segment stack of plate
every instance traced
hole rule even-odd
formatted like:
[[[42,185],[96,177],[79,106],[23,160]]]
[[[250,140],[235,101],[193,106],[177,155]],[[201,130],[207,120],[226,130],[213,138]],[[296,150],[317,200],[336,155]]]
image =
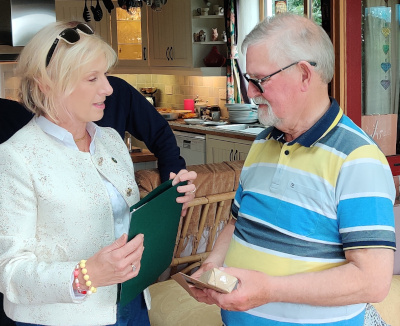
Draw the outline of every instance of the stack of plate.
[[[225,106],[227,107],[229,115],[229,122],[232,123],[253,123],[258,121],[258,115],[257,108],[258,106],[254,104],[248,104],[237,103],[233,104],[226,104]]]

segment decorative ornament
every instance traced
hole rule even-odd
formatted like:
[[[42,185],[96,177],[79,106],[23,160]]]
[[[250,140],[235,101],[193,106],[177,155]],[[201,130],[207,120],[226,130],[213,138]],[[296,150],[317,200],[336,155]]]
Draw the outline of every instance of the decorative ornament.
[[[387,54],[389,51],[389,45],[387,44],[383,45],[382,47],[384,54]]]
[[[227,36],[225,31],[223,31],[221,36],[221,40],[225,42],[227,41]]]
[[[389,71],[391,67],[391,63],[388,62],[389,45],[389,41],[388,36],[389,36],[391,31],[389,27],[383,27],[381,31],[382,33],[385,37],[385,43],[388,43],[382,46],[383,51],[386,56],[385,60],[386,61],[381,63],[381,69],[384,71],[385,75],[385,79],[381,80],[381,86],[386,90],[390,87],[391,83],[390,78],[390,76],[388,76],[388,71]]]
[[[381,67],[382,69],[385,73],[391,68],[391,64],[387,62],[383,62],[385,63],[381,63]]]
[[[212,32],[211,39],[213,41],[217,41],[218,39],[218,33],[217,28],[212,28]]]
[[[388,37],[390,34],[390,29],[391,28],[386,27],[382,28],[382,34],[386,37]]]
[[[388,89],[391,83],[390,80],[381,80],[381,82],[380,82],[383,88],[386,90]]]
[[[213,46],[209,54],[203,59],[204,63],[207,67],[221,67],[225,64],[226,60],[226,58],[222,55],[219,52],[216,46]]]

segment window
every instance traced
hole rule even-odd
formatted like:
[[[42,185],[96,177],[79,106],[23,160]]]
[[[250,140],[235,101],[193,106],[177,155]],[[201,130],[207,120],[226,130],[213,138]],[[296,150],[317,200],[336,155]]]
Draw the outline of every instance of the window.
[[[272,16],[281,12],[289,12],[300,15],[306,15],[313,18],[317,23],[321,25],[322,23],[321,0],[286,0],[282,1],[270,0],[260,0],[263,2],[264,12],[264,17],[268,17]]]
[[[394,155],[400,153],[400,136],[397,131],[399,107],[399,83],[400,79],[399,58],[400,47],[399,38],[399,25],[400,1],[388,0],[384,1],[376,0],[363,0],[361,9],[362,49],[362,113],[361,126],[378,144],[386,155]]]

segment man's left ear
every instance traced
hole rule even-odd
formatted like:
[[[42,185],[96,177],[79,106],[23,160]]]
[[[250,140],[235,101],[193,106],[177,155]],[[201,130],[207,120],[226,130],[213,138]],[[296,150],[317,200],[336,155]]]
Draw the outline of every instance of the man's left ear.
[[[305,61],[301,61],[299,64],[301,69],[302,75],[302,83],[301,90],[303,91],[307,91],[310,86],[311,80],[313,73],[311,65],[307,62]]]

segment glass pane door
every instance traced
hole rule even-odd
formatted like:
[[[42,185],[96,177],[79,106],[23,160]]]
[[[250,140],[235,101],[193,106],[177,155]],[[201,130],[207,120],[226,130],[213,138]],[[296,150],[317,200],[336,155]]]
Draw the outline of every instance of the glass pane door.
[[[116,10],[117,30],[118,50],[118,56],[120,60],[142,60],[143,51],[142,50],[142,24],[141,22],[142,18],[141,16],[142,12],[140,7],[135,8],[131,7],[129,11],[117,7]]]

